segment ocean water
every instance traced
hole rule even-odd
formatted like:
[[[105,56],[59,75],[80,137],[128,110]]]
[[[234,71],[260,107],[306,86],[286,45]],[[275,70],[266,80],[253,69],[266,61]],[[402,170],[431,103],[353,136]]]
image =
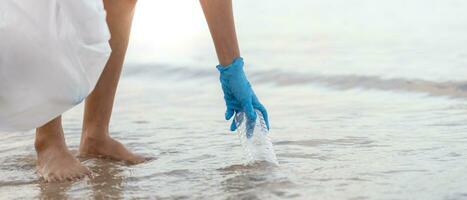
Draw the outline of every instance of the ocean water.
[[[81,160],[95,173],[95,178],[71,183],[48,184],[40,181],[35,173],[35,157],[32,133],[0,133],[0,199],[65,199],[348,199],[467,199],[467,46],[467,2],[459,0],[429,1],[416,0],[373,1],[365,0],[297,1],[259,0],[235,2],[237,26],[242,53],[245,58],[246,69],[256,93],[268,108],[271,125],[270,135],[280,165],[276,167],[259,163],[245,166],[242,149],[236,134],[228,131],[229,123],[223,119],[225,109],[216,71],[214,67],[217,63],[210,37],[197,1],[179,3],[175,2],[140,1],[136,15],[131,44],[118,92],[111,125],[111,134],[136,152],[154,159],[143,164],[132,165],[106,160],[93,159]],[[67,142],[72,150],[78,149],[82,116],[82,104],[64,114],[64,124]]]
[[[235,115],[235,122],[237,126],[237,130],[236,131],[243,149],[244,155],[244,165],[254,164],[257,162],[263,162],[266,164],[273,166],[279,166],[272,142],[269,136],[269,131],[265,120],[263,115],[261,111],[255,110],[257,117],[254,123],[248,121],[246,117],[244,112],[240,112]]]

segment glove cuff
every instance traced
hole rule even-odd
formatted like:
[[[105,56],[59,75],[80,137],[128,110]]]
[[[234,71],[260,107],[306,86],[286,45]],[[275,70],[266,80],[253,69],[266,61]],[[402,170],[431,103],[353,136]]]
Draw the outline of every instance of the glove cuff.
[[[231,71],[242,70],[244,65],[243,58],[241,57],[237,57],[233,59],[232,63],[226,66],[224,66],[220,64],[216,66],[216,67],[221,74],[223,74],[225,72]]]

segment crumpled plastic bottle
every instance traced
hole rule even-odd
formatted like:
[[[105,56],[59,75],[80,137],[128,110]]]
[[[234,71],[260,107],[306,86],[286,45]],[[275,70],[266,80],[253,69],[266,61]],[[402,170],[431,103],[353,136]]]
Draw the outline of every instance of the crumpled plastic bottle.
[[[259,110],[255,110],[257,115],[256,121],[251,121],[247,120],[245,113],[240,112],[235,115],[235,119],[237,126],[237,133],[241,142],[242,146],[244,150],[244,154],[247,164],[252,164],[250,163],[265,161],[274,165],[278,165],[278,163],[275,152],[274,153],[273,145],[269,136],[269,132],[266,126],[263,116]]]

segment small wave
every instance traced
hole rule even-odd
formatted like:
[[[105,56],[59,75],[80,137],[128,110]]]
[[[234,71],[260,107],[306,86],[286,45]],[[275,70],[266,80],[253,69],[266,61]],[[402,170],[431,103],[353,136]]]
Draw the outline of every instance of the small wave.
[[[421,172],[419,173],[427,172],[427,170],[420,170],[415,169],[411,170],[394,170],[384,171],[380,173],[387,174],[403,173],[412,173],[416,172],[414,173]]]
[[[272,163],[265,161],[256,161],[246,164],[236,164],[221,168],[217,170],[224,171],[236,171],[255,170],[262,170],[278,168],[278,165],[274,164],[276,163]]]
[[[296,145],[301,146],[312,147],[326,145],[347,146],[351,147],[355,146],[362,147],[373,147],[377,146],[374,141],[371,140],[367,138],[361,137],[344,137],[346,138],[334,139],[313,139],[309,140],[291,141],[285,140],[287,141],[280,141],[273,143],[276,145]]]
[[[0,181],[0,187],[17,186],[21,186],[25,185],[34,184],[40,183],[38,179],[34,180],[21,180],[5,181]]]
[[[308,84],[318,84],[341,90],[356,89],[380,90],[387,91],[396,91],[424,93],[434,96],[443,96],[457,98],[467,98],[467,81],[450,81],[440,82],[418,79],[394,78],[384,78],[377,76],[355,75],[322,75],[309,73],[285,72],[278,70],[267,70],[263,71],[255,71],[249,72],[249,76],[252,81],[258,84],[263,84],[272,83],[281,86],[286,86]],[[139,65],[129,67],[124,74],[127,77],[142,77],[147,76],[161,78],[159,77],[169,78],[167,77],[186,79],[217,78],[217,71],[210,69],[202,69],[194,67],[181,67],[162,65]]]

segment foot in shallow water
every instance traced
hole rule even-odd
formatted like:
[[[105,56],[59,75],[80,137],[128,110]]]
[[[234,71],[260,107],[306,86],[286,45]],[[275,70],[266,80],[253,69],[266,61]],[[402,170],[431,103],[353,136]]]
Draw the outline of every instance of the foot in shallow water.
[[[136,164],[144,162],[145,158],[141,156],[137,155],[133,153],[129,150],[121,143],[107,135],[100,137],[86,137],[84,132],[83,137],[81,141],[79,152],[80,156],[89,157],[98,157],[109,158],[115,160],[122,161],[126,162],[130,164]]]
[[[46,146],[42,148],[36,148],[37,152],[37,173],[47,182],[59,182],[67,180],[72,181],[80,179],[86,176],[91,176],[91,171],[77,160],[67,148],[63,140],[63,143],[51,144]]]

